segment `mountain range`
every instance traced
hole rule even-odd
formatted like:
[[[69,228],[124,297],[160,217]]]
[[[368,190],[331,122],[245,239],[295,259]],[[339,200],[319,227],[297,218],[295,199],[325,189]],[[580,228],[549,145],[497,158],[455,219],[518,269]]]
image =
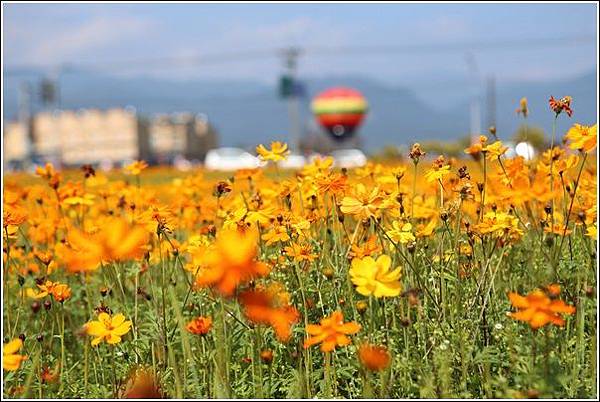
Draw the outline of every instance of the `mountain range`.
[[[221,145],[249,147],[275,139],[287,140],[289,125],[287,103],[278,96],[276,84],[271,85],[247,80],[224,80],[216,81],[196,80],[180,81],[142,76],[136,77],[120,77],[88,71],[64,74],[60,81],[60,107],[69,109],[133,106],[142,115],[186,111],[205,114],[219,132]],[[369,113],[359,132],[364,147],[371,151],[387,145],[406,145],[415,141],[456,139],[469,133],[471,88],[466,80],[457,82],[453,85],[445,85],[444,79],[402,85],[392,85],[364,76],[303,78],[307,94],[301,100],[301,118],[305,131],[318,130],[309,110],[310,98],[328,87],[341,85],[355,88],[362,92],[369,102]],[[496,82],[495,111],[495,124],[501,138],[509,138],[523,121],[514,113],[522,97],[528,97],[530,113],[528,123],[542,128],[549,134],[554,116],[548,108],[548,97],[573,96],[574,116],[570,119],[561,117],[558,122],[558,134],[564,133],[572,123],[594,124],[597,117],[597,73],[593,71],[579,76],[564,80],[512,83]],[[4,76],[4,120],[16,118],[18,107],[17,88],[25,81],[39,84],[39,75]],[[482,131],[486,129],[489,122],[484,82],[480,90]]]

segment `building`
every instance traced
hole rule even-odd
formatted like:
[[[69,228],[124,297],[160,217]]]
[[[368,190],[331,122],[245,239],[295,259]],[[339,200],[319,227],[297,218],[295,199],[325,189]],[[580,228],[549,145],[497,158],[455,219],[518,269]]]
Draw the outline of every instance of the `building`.
[[[213,127],[208,123],[207,118],[203,115],[196,115],[189,113],[175,113],[158,115],[151,119],[148,126],[148,132],[150,147],[152,151],[152,155],[160,161],[171,160],[178,155],[190,160],[202,161],[209,150],[217,147],[217,134]]]
[[[103,111],[95,109],[86,109],[77,111],[65,110],[37,113],[30,118],[28,123],[10,122],[5,125],[4,136],[5,161],[11,163],[21,162],[27,159],[29,146],[34,160],[53,160],[67,166],[73,166],[88,163],[109,163],[114,164],[137,159],[141,159],[154,163],[158,162],[169,163],[177,156],[182,156],[188,159],[201,161],[209,149],[217,146],[217,133],[204,117],[186,113],[182,113],[145,118],[141,116],[132,108],[118,108]]]
[[[112,109],[104,111],[89,109],[91,110],[43,112],[34,115],[32,119],[32,130],[33,148],[36,155],[42,159],[53,158],[60,160],[64,165],[78,165],[86,163],[97,163],[103,161],[108,161],[112,163],[141,158],[149,151],[147,133],[142,120],[137,115],[133,109]]]

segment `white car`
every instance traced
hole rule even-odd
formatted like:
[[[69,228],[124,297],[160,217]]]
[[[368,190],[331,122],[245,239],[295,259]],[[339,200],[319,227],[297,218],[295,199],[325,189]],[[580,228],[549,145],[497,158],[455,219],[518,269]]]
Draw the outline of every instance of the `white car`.
[[[278,166],[283,169],[301,169],[307,162],[306,158],[302,155],[298,154],[290,154],[285,160],[278,162]]]
[[[332,151],[331,155],[334,159],[334,166],[341,168],[355,168],[365,166],[367,163],[367,158],[365,154],[361,151],[357,149],[341,149],[341,150]]]
[[[222,171],[232,171],[240,169],[250,169],[260,167],[262,164],[260,160],[255,156],[239,148],[227,147],[219,148],[208,151],[205,158],[204,164],[206,169]]]
[[[522,157],[526,160],[532,160],[536,155],[536,151],[535,149],[530,143],[526,142],[521,142],[516,145],[515,150],[515,151],[517,155]]]

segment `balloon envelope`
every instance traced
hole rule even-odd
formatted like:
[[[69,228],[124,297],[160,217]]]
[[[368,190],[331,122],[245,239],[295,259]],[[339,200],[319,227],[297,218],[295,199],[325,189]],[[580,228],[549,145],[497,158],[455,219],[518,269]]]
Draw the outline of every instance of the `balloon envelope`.
[[[326,90],[317,95],[312,101],[311,108],[319,124],[331,134],[334,139],[341,140],[352,136],[355,130],[362,122],[368,109],[368,103],[362,94],[358,91],[354,89],[345,87],[335,87]]]

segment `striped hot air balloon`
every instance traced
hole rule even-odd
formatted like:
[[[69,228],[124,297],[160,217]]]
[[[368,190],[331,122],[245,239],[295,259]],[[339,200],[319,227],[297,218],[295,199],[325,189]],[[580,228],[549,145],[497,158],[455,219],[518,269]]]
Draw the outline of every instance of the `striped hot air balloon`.
[[[335,87],[326,90],[317,95],[313,100],[311,106],[312,111],[320,125],[336,140],[342,140],[351,137],[356,129],[362,122],[368,109],[368,103],[362,94],[358,91],[354,89],[345,87]]]

